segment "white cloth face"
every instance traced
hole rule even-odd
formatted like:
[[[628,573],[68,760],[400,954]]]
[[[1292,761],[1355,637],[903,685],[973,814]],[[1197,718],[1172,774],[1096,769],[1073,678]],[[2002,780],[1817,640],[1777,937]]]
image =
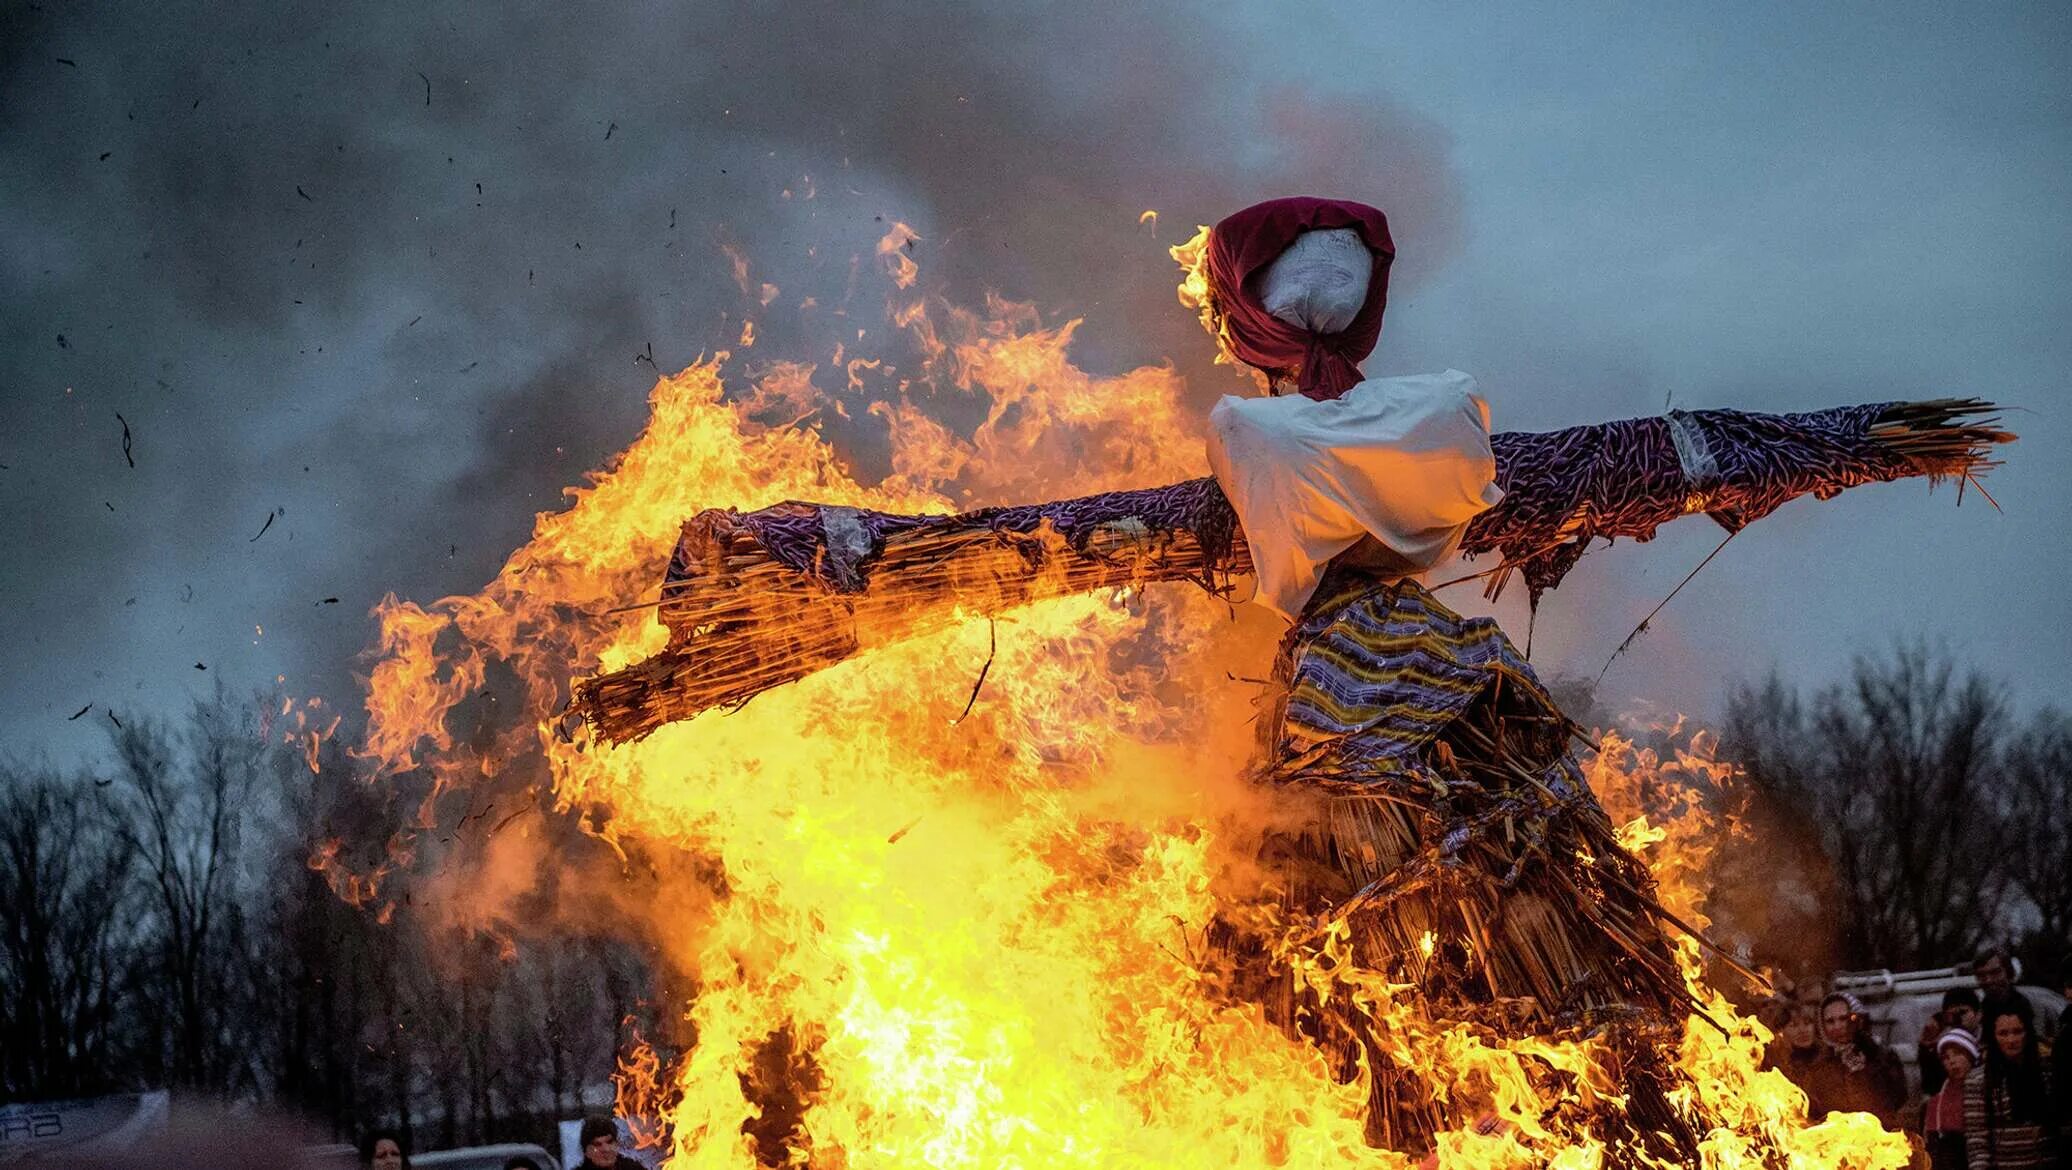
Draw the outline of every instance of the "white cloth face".
[[[1251,551],[1257,582],[1255,601],[1294,621],[1313,594],[1329,561],[1370,536],[1399,558],[1408,575],[1429,571],[1456,551],[1468,522],[1503,498],[1495,483],[1488,408],[1470,375],[1449,369],[1443,373],[1367,380],[1333,401],[1316,401],[1300,395],[1260,398],[1224,397],[1211,411],[1208,445],[1211,468],[1236,512]]]
[[[1305,231],[1261,274],[1259,288],[1261,303],[1272,316],[1311,333],[1334,334],[1344,330],[1364,306],[1372,277],[1374,256],[1354,228]]]

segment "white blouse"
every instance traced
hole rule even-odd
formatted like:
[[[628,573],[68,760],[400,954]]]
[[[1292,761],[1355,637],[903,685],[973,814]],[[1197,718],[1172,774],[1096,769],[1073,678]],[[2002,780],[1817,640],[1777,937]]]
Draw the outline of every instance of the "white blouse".
[[[1257,577],[1256,600],[1292,622],[1313,594],[1329,561],[1371,536],[1386,552],[1378,559],[1407,576],[1428,571],[1455,552],[1468,521],[1503,498],[1495,483],[1488,408],[1470,375],[1449,369],[1444,373],[1366,380],[1335,400],[1317,401],[1299,395],[1259,398],[1224,397],[1210,412],[1209,462],[1245,530]]]

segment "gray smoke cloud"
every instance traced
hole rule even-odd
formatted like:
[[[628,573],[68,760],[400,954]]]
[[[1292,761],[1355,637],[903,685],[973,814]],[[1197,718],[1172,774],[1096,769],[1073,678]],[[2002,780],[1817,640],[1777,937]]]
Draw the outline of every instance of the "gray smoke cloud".
[[[383,592],[423,598],[476,588],[568,486],[638,433],[653,376],[736,340],[744,313],[766,318],[755,356],[811,359],[798,313],[761,313],[760,284],[779,285],[782,308],[854,297],[858,326],[882,329],[876,291],[850,292],[849,268],[898,218],[915,226],[932,280],[967,303],[992,290],[1086,322],[1076,353],[1097,370],[1173,359],[1200,409],[1237,385],[1175,298],[1163,246],[1252,199],[1301,191],[1365,198],[1388,209],[1401,251],[1376,373],[1458,366],[1481,377],[1504,428],[1536,429],[1691,404],[1781,409],[1970,392],[2030,406],[2011,465],[1991,485],[2009,512],[1951,511],[1905,486],[1787,510],[1740,538],[1606,678],[1611,694],[1708,709],[1723,678],[1769,667],[1820,680],[1893,633],[1938,633],[2036,699],[2072,686],[2056,604],[2067,549],[2054,517],[2071,494],[2062,458],[2068,296],[2066,16],[2047,5],[1960,22],[1930,5],[1881,11],[1878,29],[1819,13],[1655,18],[1604,12],[1464,18],[1436,7],[1326,10],[1293,25],[1263,6],[730,3],[607,9],[568,7],[20,4],[0,13],[0,395],[0,587],[5,741],[62,754],[99,745],[72,711],[160,707],[219,676],[352,702],[351,671]],[[1540,616],[1535,654],[1553,670],[1587,674],[1716,538],[1691,523],[1648,548],[1590,557]],[[748,289],[737,286],[722,244],[750,259]]]

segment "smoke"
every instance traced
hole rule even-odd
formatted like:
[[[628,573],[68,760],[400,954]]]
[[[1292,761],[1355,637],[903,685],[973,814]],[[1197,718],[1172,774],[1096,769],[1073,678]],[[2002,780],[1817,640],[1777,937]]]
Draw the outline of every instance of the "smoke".
[[[2,457],[46,505],[36,519],[11,519],[5,587],[33,616],[47,677],[11,680],[8,709],[36,715],[44,687],[144,705],[171,699],[198,669],[345,699],[375,599],[472,591],[526,535],[533,517],[638,432],[652,379],[711,349],[732,348],[750,372],[778,359],[820,364],[820,389],[840,388],[832,347],[883,355],[868,392],[895,402],[926,355],[889,340],[874,250],[895,220],[912,224],[929,296],[972,306],[995,294],[1038,305],[1052,327],[1084,315],[1074,352],[1094,372],[1175,359],[1199,406],[1235,384],[1177,300],[1166,245],[1246,201],[1294,191],[1353,192],[1387,206],[1407,241],[1395,278],[1413,283],[1438,265],[1460,232],[1444,135],[1403,109],[1307,91],[1176,8],[731,3],[602,15],[446,8],[310,11],[287,23],[267,4],[217,4],[171,11],[127,3],[16,10],[0,114],[8,162],[0,191],[10,234],[32,245],[0,264],[11,305],[5,328],[22,373],[21,430]],[[614,858],[559,817],[505,813],[544,790],[538,760],[513,761],[441,818],[498,833],[458,833],[425,898],[439,922],[482,929],[634,920],[658,888],[693,904],[710,878],[666,857]],[[901,442],[886,412],[814,419],[872,479],[891,470]],[[986,407],[951,394],[925,404],[968,434]],[[478,740],[523,711],[488,698],[468,708]],[[135,468],[115,447],[118,412],[135,428]],[[1029,486],[994,457],[992,493]]]
[[[1233,385],[1174,298],[1164,245],[1250,199],[1297,191],[1357,194],[1388,207],[1406,244],[1395,278],[1415,284],[1459,239],[1459,202],[1443,132],[1364,87],[1358,102],[1303,87],[1224,28],[1232,14],[1167,6],[733,3],[608,12],[428,6],[281,11],[264,3],[32,5],[10,9],[0,96],[0,211],[10,432],[0,456],[13,490],[0,583],[24,620],[7,636],[9,659],[40,664],[9,679],[6,705],[35,740],[63,744],[48,716],[86,701],[162,705],[207,670],[339,697],[369,628],[360,617],[385,590],[419,597],[474,588],[568,486],[636,433],[654,374],[738,341],[744,318],[763,318],[754,354],[826,362],[827,353],[788,352],[841,312],[876,332],[880,308],[852,274],[893,218],[913,224],[944,295],[977,304],[989,290],[1086,321],[1076,352],[1095,371],[1174,358],[1201,403]],[[133,428],[135,467],[124,462],[117,413]],[[737,286],[722,243],[753,267]]]

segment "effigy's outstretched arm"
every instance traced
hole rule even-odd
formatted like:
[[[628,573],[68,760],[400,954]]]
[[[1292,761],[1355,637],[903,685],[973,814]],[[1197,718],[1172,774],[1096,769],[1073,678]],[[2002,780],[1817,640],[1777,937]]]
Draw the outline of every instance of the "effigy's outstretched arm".
[[[1686,411],[1543,433],[1493,435],[1498,483],[1507,498],[1471,523],[1462,542],[1465,553],[1500,552],[1508,569],[1521,573],[1536,599],[1561,580],[1591,538],[1649,540],[1662,523],[1701,511],[1734,532],[1803,494],[1827,499],[1850,487],[1919,476],[1969,480],[1994,465],[1989,449],[2015,437],[2000,429],[1995,406],[1972,398],[1848,406],[1813,412],[1774,414],[1721,410]],[[1493,580],[1491,593],[1501,588],[1507,573]]]
[[[1191,581],[1220,594],[1252,566],[1237,518],[1214,479],[946,516],[895,515],[839,506],[789,502],[750,513],[708,509],[687,521],[662,586],[661,617],[671,630],[670,646],[644,663],[577,683],[572,708],[606,740],[624,741],[713,707],[737,704],[860,653],[969,615],[994,613],[1046,598],[1155,581]],[[1862,405],[1796,414],[1695,411],[1538,433],[1495,434],[1496,477],[1507,496],[1468,526],[1462,551],[1503,556],[1493,592],[1516,570],[1535,597],[1557,584],[1591,538],[1648,538],[1666,521],[1702,511],[1734,531],[1802,494],[1829,497],[1848,487],[1915,476],[1971,478],[1990,464],[1989,449],[2013,436],[1999,429],[1990,404],[1971,399]]]

